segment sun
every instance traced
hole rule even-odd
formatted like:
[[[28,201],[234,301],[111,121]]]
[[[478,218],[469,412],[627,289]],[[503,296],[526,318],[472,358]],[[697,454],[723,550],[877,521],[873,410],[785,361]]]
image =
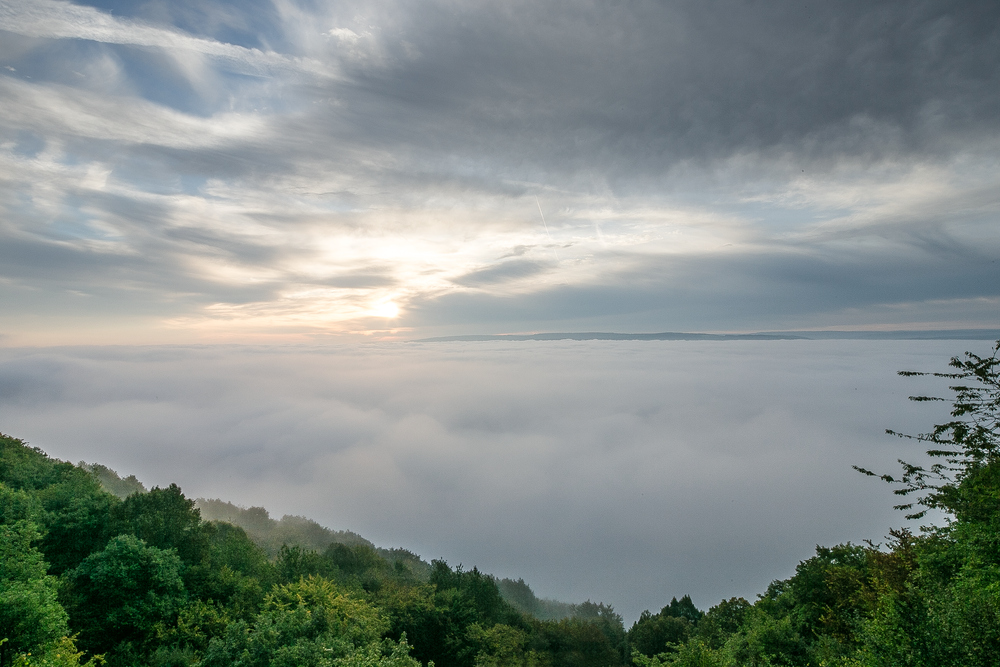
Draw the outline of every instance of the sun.
[[[398,305],[390,301],[387,301],[376,305],[370,312],[372,316],[381,317],[388,319],[393,319],[398,317],[400,309]]]

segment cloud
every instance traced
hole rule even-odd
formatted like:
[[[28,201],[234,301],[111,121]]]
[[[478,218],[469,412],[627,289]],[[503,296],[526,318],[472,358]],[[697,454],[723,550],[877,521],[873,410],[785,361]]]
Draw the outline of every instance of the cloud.
[[[886,427],[918,433],[947,416],[947,406],[906,401],[909,394],[943,389],[931,379],[899,378],[899,369],[945,370],[948,358],[966,348],[983,353],[988,343],[963,341],[537,342],[519,343],[382,344],[321,347],[118,347],[0,350],[0,422],[3,430],[66,460],[99,461],[153,486],[177,481],[189,495],[216,496],[282,513],[304,514],[334,528],[356,530],[381,545],[400,546],[504,576],[523,577],[541,594],[573,601],[600,598],[630,618],[687,592],[704,608],[734,594],[752,597],[811,553],[815,545],[880,538],[902,522],[889,487],[854,473],[851,464],[892,472],[896,458],[917,459],[920,447],[883,435]]]
[[[454,7],[450,2],[403,6],[385,38],[404,34],[420,57],[390,59],[385,68],[349,72],[366,84],[354,100],[367,114],[357,124],[374,142],[402,140],[418,149],[447,150],[473,161],[487,159],[501,172],[528,163],[551,179],[596,171],[614,187],[627,191],[635,178],[646,186],[677,164],[709,161],[745,153],[777,156],[791,150],[800,161],[818,166],[838,157],[922,154],[953,151],[955,136],[996,132],[995,94],[980,87],[997,74],[985,64],[996,59],[997,44],[981,21],[996,9],[979,2],[956,7],[933,2],[916,7],[886,3],[833,2],[806,10],[792,2],[757,4],[647,3],[612,8],[595,3],[518,3],[501,7]]]
[[[548,269],[550,265],[531,260],[515,260],[506,261],[468,273],[454,279],[455,283],[466,286],[473,286],[488,285],[516,280],[530,277]]]
[[[244,114],[226,113],[208,119],[198,118],[133,98],[115,98],[61,86],[40,87],[9,79],[0,78],[1,105],[6,127],[32,131],[51,139],[58,135],[79,139],[128,144],[150,144],[172,149],[191,149],[214,150],[249,139],[266,140],[267,126],[263,118]]]
[[[161,27],[134,20],[122,20],[90,7],[53,0],[31,0],[5,3],[0,9],[0,29],[29,37],[52,39],[78,39],[113,44],[162,48],[173,51],[187,51],[217,58],[237,71],[248,74],[265,75],[277,70],[306,71],[312,74],[333,75],[330,69],[313,60],[292,58],[283,55],[192,36],[180,31]]]
[[[0,275],[17,294],[53,291],[25,311],[0,313],[0,325],[23,342],[40,339],[27,313],[58,318],[64,288],[87,292],[91,312],[142,311],[147,329],[119,328],[135,341],[157,336],[245,340],[251,331],[291,337],[422,327],[446,334],[547,328],[702,328],[733,330],[870,323],[905,308],[908,321],[929,325],[950,302],[948,321],[997,323],[977,304],[1000,296],[989,266],[1000,252],[995,67],[993,3],[826,3],[807,11],[797,4],[528,3],[482,6],[430,1],[323,3],[150,2],[107,9],[49,1],[4,4],[0,28],[10,31],[0,50],[0,246],[9,248]]]

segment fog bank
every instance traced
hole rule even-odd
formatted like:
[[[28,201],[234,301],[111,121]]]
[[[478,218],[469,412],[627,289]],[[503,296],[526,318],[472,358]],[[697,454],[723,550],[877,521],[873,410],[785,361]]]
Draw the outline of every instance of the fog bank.
[[[895,375],[901,369],[944,370],[949,357],[967,350],[984,353],[990,344],[979,341],[561,341],[388,344],[348,347],[120,347],[0,349],[0,429],[65,460],[100,462],[153,486],[178,482],[188,496],[220,497],[240,504],[266,506],[273,515],[302,514],[334,529],[350,529],[383,546],[397,546],[529,582],[539,596],[609,602],[629,621],[688,592],[702,609],[734,594],[751,598],[822,544],[873,539],[904,523],[888,487],[851,470],[852,464],[894,473],[896,458],[920,459],[917,445],[884,435],[885,428],[923,432],[946,415],[947,405],[908,402],[906,395],[943,389],[943,382]]]

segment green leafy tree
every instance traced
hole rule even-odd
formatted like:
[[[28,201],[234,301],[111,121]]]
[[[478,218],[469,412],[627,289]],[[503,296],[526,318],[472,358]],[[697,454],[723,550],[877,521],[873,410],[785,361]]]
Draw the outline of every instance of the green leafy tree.
[[[423,600],[413,597],[414,606],[402,613],[394,615],[393,634],[404,632],[413,639],[416,657],[422,661],[432,661],[440,667],[472,667],[481,648],[469,641],[469,628],[476,623],[482,628],[490,628],[498,624],[525,630],[530,627],[523,615],[515,610],[501,595],[495,579],[474,568],[467,572],[460,566],[452,570],[443,560],[434,560],[429,580],[431,594]]]
[[[571,618],[553,622],[538,622],[532,648],[536,646],[551,656],[552,664],[564,667],[606,667],[620,665],[624,662],[619,647],[612,644],[598,623],[578,618]]]
[[[379,610],[365,601],[337,587],[334,582],[318,576],[312,576],[295,583],[280,586],[267,596],[263,611],[250,623],[239,621],[229,625],[224,636],[211,641],[202,663],[203,667],[323,667],[341,664],[364,664],[376,659],[401,660],[399,652],[405,647],[405,642],[396,642],[400,649],[387,651],[381,638],[390,626]],[[359,650],[363,654],[350,661]]]
[[[84,652],[78,650],[73,637],[62,637],[45,646],[41,651],[29,653],[23,653],[15,657],[13,667],[99,667],[105,664],[104,657],[99,655],[84,661]]]
[[[71,464],[49,458],[42,450],[30,446],[23,440],[0,434],[0,482],[11,489],[25,491],[44,510],[35,517],[44,537],[39,546],[49,565],[50,574],[58,574],[75,566],[93,551],[102,548],[110,536],[109,523],[109,511],[119,501],[113,496],[103,491],[95,478],[85,471]]]
[[[899,479],[887,474],[879,476],[884,480],[899,487],[894,492],[902,497],[916,494],[915,499],[897,506],[897,510],[913,510],[917,504],[923,507],[906,518],[922,518],[930,508],[939,509],[959,518],[995,518],[1000,508],[1000,497],[997,490],[1000,476],[1000,405],[1000,340],[990,357],[982,357],[966,351],[965,358],[953,357],[949,363],[956,371],[951,373],[899,372],[901,376],[918,376],[929,375],[956,381],[950,388],[955,394],[950,420],[935,426],[928,434],[912,435],[886,430],[889,434],[932,444],[927,454],[938,461],[928,467],[900,461],[904,472]],[[945,398],[921,395],[909,397],[913,401],[947,401]],[[875,472],[855,466],[858,471],[874,477]]]
[[[421,667],[421,663],[410,655],[411,648],[404,637],[397,641],[387,639],[377,642],[373,642],[354,651],[345,656],[334,661],[335,667]],[[432,663],[427,667],[434,667]]]
[[[156,548],[131,535],[121,535],[111,539],[105,549],[89,556],[77,567],[64,575],[68,588],[66,597],[73,627],[80,631],[80,644],[91,653],[106,653],[113,649],[124,650],[126,642],[140,652],[147,640],[151,638],[158,623],[172,624],[187,597],[181,574],[183,565],[175,551]]]
[[[804,667],[809,663],[808,640],[797,632],[791,619],[787,617],[775,618],[756,607],[750,612],[737,633],[730,637],[723,648],[724,652],[731,656],[736,665],[743,667]]]
[[[207,555],[200,564],[188,568],[185,578],[186,587],[191,595],[203,600],[210,600],[225,607],[227,614],[234,619],[251,620],[260,610],[266,593],[278,579],[275,566],[271,563],[262,549],[253,543],[242,528],[219,522],[211,522],[201,526],[208,538]]]
[[[387,561],[378,554],[374,547],[366,544],[359,544],[351,545],[339,543],[329,545],[324,554],[343,574],[360,576],[372,570],[383,569],[388,565]]]
[[[233,622],[228,608],[213,601],[192,600],[179,610],[175,623],[170,625],[161,622],[156,628],[156,636],[158,647],[161,651],[161,660],[168,655],[192,658],[203,653],[208,647],[211,639],[223,636],[229,624]]]
[[[544,665],[548,657],[528,648],[529,635],[527,631],[502,624],[496,624],[491,627],[485,628],[476,622],[467,628],[467,637],[470,644],[479,649],[475,659],[475,667],[534,667]]]
[[[111,510],[112,530],[118,534],[130,534],[144,541],[147,545],[161,549],[175,549],[181,560],[190,565],[200,563],[207,554],[209,537],[203,526],[199,511],[192,500],[186,498],[175,483],[165,488],[155,487],[147,493],[134,493]]]
[[[609,644],[617,654],[620,661],[624,661],[627,657],[627,638],[623,623],[622,617],[614,611],[613,606],[602,603],[594,603],[588,600],[578,605],[574,605],[573,612],[574,618],[586,621],[598,627],[605,636]]]
[[[693,627],[687,619],[662,614],[652,615],[646,610],[628,632],[629,643],[632,649],[646,656],[651,656],[668,651],[668,645],[685,642]]]
[[[37,527],[26,520],[19,520],[13,523],[0,525],[0,641],[0,667],[9,667],[17,655],[45,653],[47,647],[68,634],[67,615],[57,598],[57,582],[55,577],[46,574],[46,566],[41,553],[33,544],[41,539]]]
[[[133,474],[123,478],[115,471],[103,465],[95,463],[91,464],[81,461],[76,465],[94,476],[105,490],[122,500],[135,493],[144,493],[148,490]]]
[[[208,564],[214,570],[219,570],[225,567],[244,575],[271,582],[275,575],[274,567],[263,550],[254,543],[242,528],[221,522],[210,522],[203,527],[208,537]]]
[[[882,479],[897,486],[896,493],[910,500],[896,507],[909,511],[908,518],[921,518],[931,509],[941,510],[949,517],[946,526],[926,528],[919,538],[897,530],[891,554],[881,554],[873,549],[869,555],[878,592],[871,617],[862,625],[858,664],[879,665],[982,667],[1000,663],[1000,456],[1000,340],[988,358],[969,353],[950,360],[955,372],[929,374],[952,381],[953,402],[949,421],[935,426],[929,433],[914,436],[890,433],[930,444],[927,454],[936,462],[928,467],[902,462],[903,476],[880,475]],[[913,396],[912,401],[945,401],[937,397]],[[906,376],[928,374],[905,371]]]
[[[275,563],[276,574],[282,583],[294,583],[303,577],[314,576],[319,576],[329,579],[337,579],[338,571],[336,564],[316,551],[297,545],[290,545],[284,544],[281,548]]]
[[[0,524],[12,524],[18,521],[29,521],[37,525],[43,518],[43,509],[40,502],[34,495],[23,490],[13,489],[0,481]]]
[[[699,622],[695,632],[697,640],[713,649],[718,649],[723,646],[728,637],[736,633],[746,620],[748,614],[753,606],[743,598],[734,598],[722,601],[709,610]]]
[[[662,608],[658,614],[653,615],[648,610],[643,612],[628,632],[628,641],[632,651],[636,651],[645,656],[653,656],[671,650],[668,646],[685,642],[704,613],[697,609],[689,596],[685,595],[679,600],[675,597],[671,599],[670,604]]]
[[[727,653],[713,649],[700,640],[692,637],[687,642],[675,646],[671,652],[658,654],[654,656],[646,656],[637,651],[633,653],[633,663],[639,667],[731,667],[735,664]]]

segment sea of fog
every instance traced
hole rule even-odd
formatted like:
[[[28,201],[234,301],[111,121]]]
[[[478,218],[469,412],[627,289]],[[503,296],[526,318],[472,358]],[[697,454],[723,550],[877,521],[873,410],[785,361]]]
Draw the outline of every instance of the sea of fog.
[[[357,531],[381,546],[403,546],[421,555],[528,581],[538,595],[577,603],[586,599],[610,603],[631,623],[643,609],[655,609],[688,592],[702,609],[730,596],[755,597],[772,579],[785,577],[820,544],[882,539],[890,527],[906,524],[887,485],[852,471],[851,464],[895,473],[898,458],[921,460],[919,444],[884,435],[885,428],[921,432],[946,416],[948,404],[910,403],[907,395],[945,388],[938,379],[898,377],[897,369],[946,370],[948,358],[967,350],[985,354],[991,346],[986,341],[606,341],[399,343],[316,347],[116,347],[0,349],[0,429],[65,460],[100,462],[152,486],[177,482],[190,497],[216,497],[282,514],[304,515],[332,528]]]

